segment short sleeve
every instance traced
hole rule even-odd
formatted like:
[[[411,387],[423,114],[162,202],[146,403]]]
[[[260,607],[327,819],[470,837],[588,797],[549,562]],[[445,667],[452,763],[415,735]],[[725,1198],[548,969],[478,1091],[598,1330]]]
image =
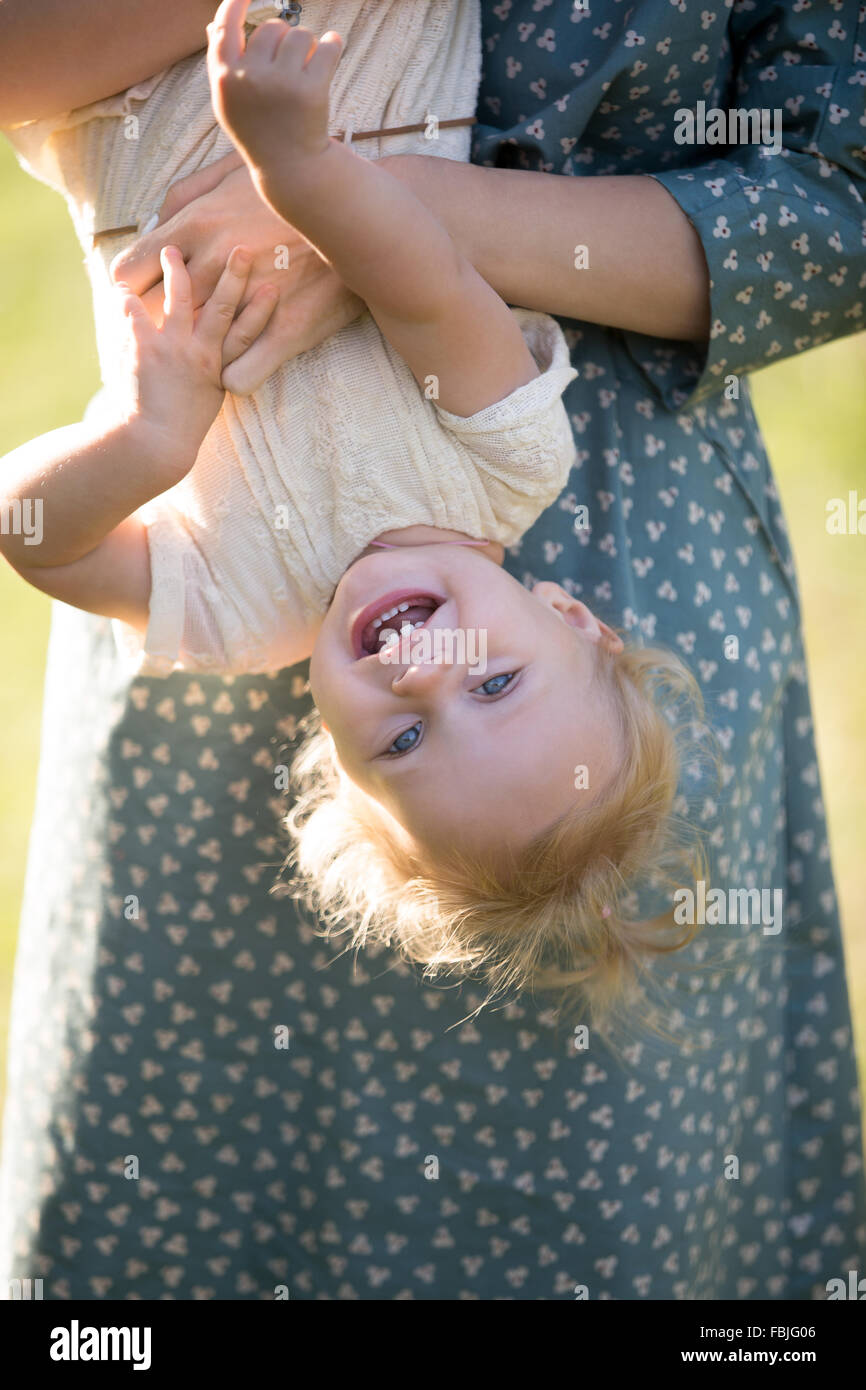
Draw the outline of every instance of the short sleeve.
[[[151,591],[148,626],[143,638],[120,620],[114,620],[115,637],[122,652],[134,664],[137,674],[147,676],[166,676],[176,669],[191,671],[227,671],[230,665],[226,627],[231,625],[230,607],[225,596],[220,594],[207,566],[179,512],[160,499],[140,509],[139,515],[146,525],[151,574]]]
[[[710,274],[711,328],[708,344],[697,348],[630,333],[623,334],[629,352],[670,408],[688,408],[725,386],[727,376],[738,376],[866,327],[863,292],[866,280],[866,11],[854,0],[842,0],[831,6],[756,4],[739,7],[730,20],[737,75],[728,101],[737,137],[749,130],[753,142],[729,146],[723,154],[683,169],[651,174],[675,199],[699,235]],[[696,142],[713,131],[713,107],[694,113],[694,126],[681,125],[682,135],[693,137],[696,155],[707,154],[716,147]]]
[[[151,572],[151,590],[148,627],[143,637],[117,619],[113,624],[117,644],[138,675],[165,676],[177,671],[219,674],[252,674],[279,670],[301,659],[305,626],[288,584],[275,569],[272,551],[247,536],[241,543],[222,548],[217,532],[200,528],[174,500],[174,489],[142,507],[138,514],[146,525]]]
[[[560,326],[547,315],[519,309],[514,311],[540,374],[505,398],[468,417],[457,416],[436,405],[439,420],[472,455],[475,466],[483,473],[488,499],[497,517],[518,531],[529,524],[520,502],[530,505],[535,516],[554,501],[564,486],[576,456],[573,435],[561,394],[578,375],[571,363],[567,345]]]

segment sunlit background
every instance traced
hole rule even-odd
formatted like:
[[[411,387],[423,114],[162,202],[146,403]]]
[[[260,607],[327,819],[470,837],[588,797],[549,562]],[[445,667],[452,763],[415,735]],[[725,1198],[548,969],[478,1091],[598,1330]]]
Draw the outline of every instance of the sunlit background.
[[[866,333],[772,367],[753,378],[754,394],[792,534],[803,600],[818,745],[847,950],[849,978],[862,1081],[866,1073],[866,766],[866,536],[830,536],[825,529],[826,501],[854,490],[866,501]],[[88,292],[80,251],[62,199],[19,171],[10,147],[0,139],[0,455],[33,436],[77,419],[99,383]],[[24,876],[28,828],[34,805],[42,690],[50,604],[0,560],[0,968],[0,1090],[5,1082],[5,1061],[14,954]]]

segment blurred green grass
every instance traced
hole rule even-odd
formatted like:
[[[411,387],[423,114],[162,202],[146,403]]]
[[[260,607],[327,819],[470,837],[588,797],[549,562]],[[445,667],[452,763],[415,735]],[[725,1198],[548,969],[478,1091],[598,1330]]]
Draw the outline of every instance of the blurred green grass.
[[[792,534],[803,596],[818,744],[845,935],[861,1076],[866,1078],[866,859],[862,847],[866,817],[866,739],[863,735],[866,702],[866,537],[829,536],[825,528],[826,500],[857,488],[866,496],[866,334],[766,369],[753,379],[754,394]],[[81,254],[61,198],[21,173],[9,145],[0,140],[0,455],[33,436],[77,419],[99,383],[87,285]],[[5,1050],[14,953],[37,766],[42,682],[51,604],[0,562],[0,643],[5,659],[0,704],[0,1087],[5,1079]]]

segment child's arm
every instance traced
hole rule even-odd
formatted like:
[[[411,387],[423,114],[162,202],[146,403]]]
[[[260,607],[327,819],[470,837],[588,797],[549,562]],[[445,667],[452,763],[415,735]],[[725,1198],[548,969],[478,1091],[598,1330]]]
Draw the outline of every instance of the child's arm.
[[[424,386],[430,376],[437,378],[439,404],[456,414],[469,415],[499,400],[539,374],[511,310],[460,254],[443,227],[403,183],[327,135],[329,85],[342,48],[338,35],[331,33],[317,41],[310,31],[275,20],[259,27],[244,48],[243,23],[249,0],[224,0],[209,30],[208,66],[216,116],[242,152],[261,194],[280,216],[294,225],[328,259],[348,286],[364,299],[382,331]]]
[[[163,260],[166,284],[165,323],[156,330],[139,300],[129,293],[123,303],[130,325],[135,397],[108,428],[79,424],[56,430],[16,449],[0,463],[0,550],[24,578],[52,596],[80,608],[122,620],[142,631],[147,627],[150,592],[150,572],[145,526],[134,513],[146,502],[175,485],[190,469],[225,396],[220,383],[222,343],[246,284],[250,261],[239,249],[234,252],[211,299],[194,316],[188,276],[178,250],[167,247]],[[249,324],[272,311],[275,297],[260,297]]]

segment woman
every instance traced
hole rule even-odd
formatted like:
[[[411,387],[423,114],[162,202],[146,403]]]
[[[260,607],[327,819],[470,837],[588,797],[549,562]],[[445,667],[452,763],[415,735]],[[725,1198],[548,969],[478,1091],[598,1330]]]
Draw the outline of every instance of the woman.
[[[700,808],[717,887],[785,892],[784,920],[712,927],[667,973],[671,1027],[692,1037],[691,1052],[640,1036],[619,1066],[591,1036],[563,1037],[539,996],[473,1018],[476,990],[427,986],[387,955],[343,957],[269,892],[284,848],[277,820],[248,812],[285,762],[307,703],[302,670],[271,679],[122,681],[106,626],[65,609],[54,616],[43,759],[17,975],[5,1160],[8,1274],[44,1278],[47,1297],[271,1298],[280,1284],[298,1298],[823,1298],[827,1280],[862,1264],[863,1219],[856,1085],[840,937],[819,797],[793,569],[769,468],[742,375],[759,364],[853,330],[858,320],[848,291],[862,268],[854,55],[864,38],[854,3],[777,18],[775,5],[701,15],[660,7],[652,21],[597,3],[591,15],[562,0],[546,7],[506,3],[486,6],[486,66],[474,169],[416,158],[392,160],[505,298],[562,315],[580,377],[566,394],[580,455],[571,486],[512,557],[511,570],[592,596],[612,621],[684,653],[698,673],[723,747],[722,792]],[[154,252],[169,239],[186,251],[200,298],[224,248],[257,228],[263,265],[292,232],[263,221],[241,171],[223,164],[182,186],[166,209],[175,215],[117,267],[133,289],[157,294]],[[356,310],[323,266],[300,263],[306,310],[287,293],[275,326],[226,375],[233,390],[316,338],[311,315],[332,330]],[[698,104],[781,111],[782,150],[743,144],[716,158],[676,139],[676,112]],[[80,104],[147,77],[128,42],[135,20],[121,5],[111,26],[112,71],[94,71],[88,91],[66,51],[64,103]],[[148,41],[149,71],[201,46],[185,14]],[[50,114],[50,79],[35,75],[18,110],[0,113],[8,122]],[[29,51],[5,45],[10,66]]]

